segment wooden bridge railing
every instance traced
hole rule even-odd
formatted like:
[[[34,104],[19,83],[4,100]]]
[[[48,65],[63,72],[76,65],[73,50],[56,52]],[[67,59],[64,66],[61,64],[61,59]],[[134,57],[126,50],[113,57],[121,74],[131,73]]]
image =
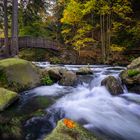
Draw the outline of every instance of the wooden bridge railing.
[[[20,37],[18,38],[19,48],[40,48],[47,49],[58,50],[58,44],[54,41],[52,41],[46,38],[38,37],[30,37],[26,36],[28,37]],[[4,38],[0,38],[0,49],[4,44]],[[9,40],[9,44],[10,46],[11,39],[10,37]]]

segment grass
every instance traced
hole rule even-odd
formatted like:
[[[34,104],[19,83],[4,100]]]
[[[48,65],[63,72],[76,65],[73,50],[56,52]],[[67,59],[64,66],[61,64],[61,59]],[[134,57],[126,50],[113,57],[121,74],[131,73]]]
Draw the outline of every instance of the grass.
[[[49,75],[48,75],[44,77],[43,77],[41,81],[43,85],[52,85],[54,83],[52,79],[51,79]]]
[[[140,71],[136,70],[128,70],[128,76],[131,77],[135,76],[139,74],[140,74]]]

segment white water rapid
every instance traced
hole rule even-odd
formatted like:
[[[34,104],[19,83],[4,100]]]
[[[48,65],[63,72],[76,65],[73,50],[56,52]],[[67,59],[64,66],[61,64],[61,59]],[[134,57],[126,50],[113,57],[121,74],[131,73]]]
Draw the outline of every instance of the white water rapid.
[[[109,75],[113,75],[118,79],[120,71],[125,69],[121,67],[99,66],[93,65],[95,66],[91,66],[95,74],[90,76],[91,82],[84,82],[76,87],[66,87],[55,84],[51,86],[47,86],[41,87],[34,89],[29,93],[34,92],[33,96],[54,96],[63,95],[57,99],[55,103],[49,108],[46,109],[46,111],[51,112],[53,109],[62,111],[64,116],[80,123],[86,128],[97,133],[97,134],[102,135],[105,139],[110,140],[140,140],[140,95],[133,93],[128,93],[124,87],[124,94],[117,96],[113,96],[108,92],[106,88],[100,85],[102,80]],[[68,68],[67,69],[76,71],[80,66],[68,66],[68,65],[64,67]]]

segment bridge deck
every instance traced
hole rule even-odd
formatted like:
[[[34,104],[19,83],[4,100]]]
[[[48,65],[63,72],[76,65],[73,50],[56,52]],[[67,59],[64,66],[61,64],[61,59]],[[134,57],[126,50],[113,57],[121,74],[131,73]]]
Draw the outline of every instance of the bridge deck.
[[[41,48],[46,49],[59,50],[58,45],[55,41],[52,41],[48,39],[40,37],[20,37],[18,38],[19,48]],[[4,38],[0,38],[0,49],[4,44]],[[9,40],[9,44],[10,46],[11,39],[10,37]]]

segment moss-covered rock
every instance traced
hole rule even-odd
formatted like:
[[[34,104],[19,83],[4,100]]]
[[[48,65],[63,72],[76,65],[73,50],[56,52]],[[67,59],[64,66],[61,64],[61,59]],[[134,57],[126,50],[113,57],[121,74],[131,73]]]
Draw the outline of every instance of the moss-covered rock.
[[[45,138],[43,139],[46,140],[99,140],[99,138],[98,138],[84,128],[80,125],[77,123],[70,120],[66,120],[70,122],[67,122],[67,124],[65,124],[64,120],[66,119],[60,120],[57,125],[55,129],[52,132],[52,133]]]
[[[50,77],[52,79],[56,82],[60,80],[61,78],[62,77],[60,72],[62,68],[60,67],[50,67],[52,68],[48,68],[47,70]]]
[[[112,95],[118,95],[123,93],[123,89],[121,85],[117,79],[113,76],[108,76],[108,77],[103,80],[102,79],[101,85],[106,87],[108,90]]]
[[[0,111],[2,111],[10,105],[19,97],[17,93],[3,88],[0,88]]]
[[[67,71],[63,72],[61,80],[59,82],[60,85],[67,86],[74,86],[77,82],[77,78],[76,73],[75,73],[71,71]]]
[[[121,72],[120,76],[123,82],[127,87],[129,91],[133,92],[138,93],[140,94],[140,57],[132,61],[130,65],[127,66],[127,70],[125,70],[122,72]]]
[[[139,57],[135,59],[131,62],[132,63],[128,65],[127,68],[130,69],[138,69],[139,68],[140,70],[140,57]]]
[[[23,136],[21,126],[20,119],[18,118],[10,118],[12,119],[8,122],[4,124],[0,124],[0,136],[1,140],[22,140],[23,138]]]
[[[120,76],[123,82],[127,87],[130,92],[134,92],[140,94],[140,70],[138,75],[138,73],[134,75],[135,74],[130,74],[130,70],[126,70],[122,72],[121,72]]]
[[[20,91],[25,90],[29,88],[32,88],[40,84],[40,75],[38,69],[30,62],[22,59],[14,58],[8,58],[10,59],[5,59],[0,61],[0,86],[11,89],[14,91]]]

